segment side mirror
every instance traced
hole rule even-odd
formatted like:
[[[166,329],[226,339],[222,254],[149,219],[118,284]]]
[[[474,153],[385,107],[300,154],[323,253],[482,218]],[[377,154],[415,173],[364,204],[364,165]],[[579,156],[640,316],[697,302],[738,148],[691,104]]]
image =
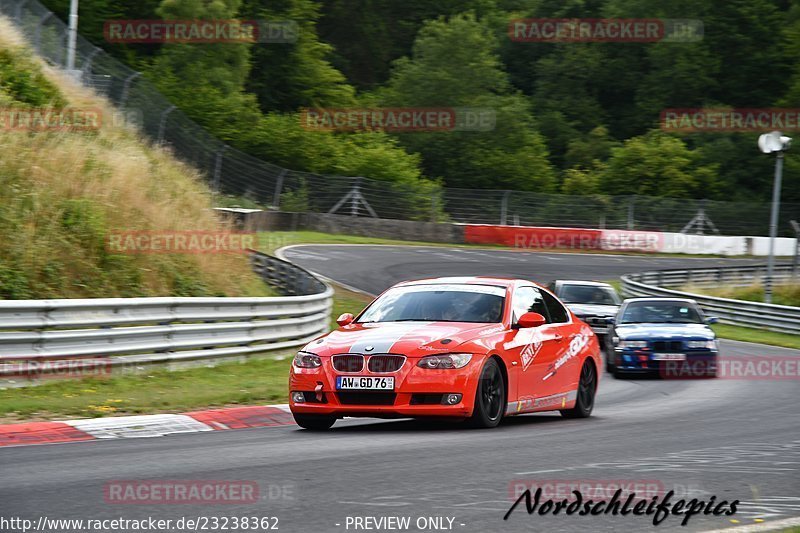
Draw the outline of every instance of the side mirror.
[[[343,313],[338,317],[336,321],[339,326],[345,326],[351,324],[354,320],[355,318],[353,314],[349,313]]]
[[[718,317],[713,316],[709,316],[708,318],[707,316],[705,322],[708,324],[714,324],[718,322]]]
[[[519,319],[517,323],[517,328],[531,328],[540,326],[545,324],[546,320],[544,316],[538,313],[534,312],[527,312],[522,315]]]
[[[606,323],[610,325],[611,325],[615,324],[616,320],[615,317],[607,317],[606,319]]]

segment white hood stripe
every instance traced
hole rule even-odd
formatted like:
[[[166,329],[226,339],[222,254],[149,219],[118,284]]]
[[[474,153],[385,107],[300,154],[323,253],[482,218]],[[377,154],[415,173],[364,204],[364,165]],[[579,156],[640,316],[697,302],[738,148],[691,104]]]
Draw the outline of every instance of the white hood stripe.
[[[364,331],[359,338],[348,350],[352,353],[386,353],[390,352],[392,346],[404,336],[413,331],[425,327],[433,322],[404,322],[402,323],[385,323],[370,331]],[[366,348],[371,346],[373,348],[366,352]]]

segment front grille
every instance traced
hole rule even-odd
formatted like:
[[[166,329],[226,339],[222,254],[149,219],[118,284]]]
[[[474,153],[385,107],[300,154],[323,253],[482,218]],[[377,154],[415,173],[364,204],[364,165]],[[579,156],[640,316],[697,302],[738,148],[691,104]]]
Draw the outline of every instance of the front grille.
[[[653,341],[653,352],[678,352],[682,351],[683,347],[682,341]]]
[[[379,373],[389,373],[398,371],[403,365],[405,361],[405,357],[400,355],[384,354],[380,354],[371,356],[368,361],[368,368],[370,372]]]
[[[337,396],[341,404],[350,405],[393,405],[396,397],[396,393],[382,392],[338,392]]]
[[[363,370],[364,364],[364,359],[363,355],[357,354],[340,354],[332,356],[333,367],[340,372],[359,372]]]

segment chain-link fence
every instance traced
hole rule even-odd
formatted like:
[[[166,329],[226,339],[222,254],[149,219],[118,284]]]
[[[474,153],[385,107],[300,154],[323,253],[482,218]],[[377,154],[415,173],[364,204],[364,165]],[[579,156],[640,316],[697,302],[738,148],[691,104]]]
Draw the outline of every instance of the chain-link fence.
[[[107,96],[117,107],[138,112],[141,129],[154,141],[171,147],[177,156],[204,173],[214,191],[249,198],[261,204],[288,211],[306,211],[398,219],[471,223],[590,227],[755,235],[767,235],[770,207],[768,203],[741,203],[639,196],[570,196],[517,191],[455,189],[416,183],[412,185],[363,178],[326,176],[284,169],[230,147],[199,126],[156,90],[154,86],[138,72],[126,66],[78,35],[75,66],[84,84]],[[66,62],[67,26],[37,0],[0,0],[0,10],[15,20],[38,53],[52,64],[64,67]],[[789,219],[800,219],[800,204],[784,204],[781,208],[781,233],[790,236]]]

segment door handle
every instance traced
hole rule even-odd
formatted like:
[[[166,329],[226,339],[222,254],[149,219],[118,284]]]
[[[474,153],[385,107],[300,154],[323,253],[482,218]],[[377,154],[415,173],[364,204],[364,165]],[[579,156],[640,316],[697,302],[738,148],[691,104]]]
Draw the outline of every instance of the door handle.
[[[563,341],[563,336],[559,334],[555,334],[554,337],[553,337],[556,342],[560,342]]]

